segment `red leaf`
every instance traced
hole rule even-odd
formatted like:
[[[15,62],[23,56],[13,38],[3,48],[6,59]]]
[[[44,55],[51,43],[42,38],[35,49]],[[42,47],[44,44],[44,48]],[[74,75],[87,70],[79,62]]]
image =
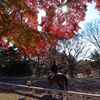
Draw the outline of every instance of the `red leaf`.
[[[73,32],[67,32],[69,38],[73,38],[76,34]]]
[[[42,57],[39,57],[39,59],[42,59]]]
[[[47,49],[43,50],[47,53],[48,53],[48,50]]]
[[[7,47],[4,49],[9,50],[9,48]]]
[[[2,39],[0,42],[0,45],[4,44],[3,43]]]
[[[0,48],[4,49],[6,47],[3,46]]]

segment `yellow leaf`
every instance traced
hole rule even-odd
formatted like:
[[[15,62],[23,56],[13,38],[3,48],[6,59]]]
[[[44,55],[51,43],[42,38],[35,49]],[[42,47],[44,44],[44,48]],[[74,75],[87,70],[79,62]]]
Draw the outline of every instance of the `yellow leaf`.
[[[22,14],[23,10],[23,9],[21,9],[20,11]]]
[[[4,11],[0,10],[0,13],[3,14],[3,12]]]

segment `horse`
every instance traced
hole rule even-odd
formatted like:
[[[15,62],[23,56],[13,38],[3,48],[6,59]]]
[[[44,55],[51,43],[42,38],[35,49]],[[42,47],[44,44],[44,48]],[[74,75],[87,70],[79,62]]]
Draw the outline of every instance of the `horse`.
[[[59,75],[59,73],[53,74],[53,77],[51,72],[48,72],[48,78],[49,88],[51,88],[51,86],[55,83],[58,85],[60,90],[63,90],[64,88],[64,81],[66,85],[66,89],[67,91],[68,84],[68,80],[66,76],[60,73]]]

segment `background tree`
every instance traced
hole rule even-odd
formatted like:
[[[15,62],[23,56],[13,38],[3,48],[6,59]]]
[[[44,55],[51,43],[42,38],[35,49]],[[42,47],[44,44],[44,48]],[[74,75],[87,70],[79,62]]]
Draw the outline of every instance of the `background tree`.
[[[48,53],[43,52],[41,53],[42,57],[41,55],[42,59],[40,60],[44,67],[46,67],[50,68],[50,67],[53,63],[53,61],[56,61],[56,63],[59,69],[62,65],[62,61],[63,62],[61,53],[56,50],[58,49],[54,47],[50,47],[49,49],[48,47]]]
[[[0,52],[0,63],[3,65],[7,64],[7,62],[13,59],[17,59],[18,49],[13,46],[14,47],[9,47],[9,50],[4,49],[3,50],[1,45]]]
[[[76,35],[75,32],[79,32],[78,31],[80,28],[78,24],[80,23],[78,22],[84,21],[86,12],[87,11],[87,7],[86,3],[88,2],[89,3],[93,1],[95,1],[97,10],[100,11],[100,5],[99,7],[100,1],[98,0],[0,0],[0,46],[2,43],[2,47],[0,48],[8,50],[10,49],[8,48],[11,42],[15,47],[19,48],[18,49],[18,57],[22,57],[23,56],[26,61],[26,59],[27,57],[31,59],[41,54],[40,53],[43,49],[45,52],[49,52],[47,50],[48,47],[57,46],[58,42],[58,40],[62,40],[63,38],[60,37],[65,37],[72,38]],[[38,21],[38,17],[39,9],[41,12],[41,10],[45,12],[46,15],[41,17],[41,25]],[[67,7],[66,12],[63,12],[62,8],[64,7]],[[42,27],[42,31],[41,32],[38,30],[38,26],[40,26]],[[71,55],[71,58],[73,58],[73,55]]]
[[[99,69],[99,76],[100,74],[100,53],[96,50],[95,49],[93,53],[91,53],[90,58],[91,61],[90,62],[91,67],[97,69]]]
[[[9,49],[7,48],[10,42],[14,44],[14,45],[22,50],[24,49],[24,53],[27,53],[31,59],[33,57],[31,56],[36,56],[38,53],[39,50],[40,52],[43,48],[46,53],[47,51],[47,46],[52,46],[53,43],[57,44],[57,40],[60,40],[62,36],[66,36],[66,32],[69,38],[71,38],[75,36],[75,31],[77,32],[79,28],[80,28],[78,24],[79,22],[84,20],[86,11],[87,11],[87,7],[86,3],[89,2],[87,3],[94,1],[97,3],[96,6],[97,10],[100,11],[100,9],[99,5],[100,1],[98,0],[47,0],[49,1],[45,0],[0,0],[0,35],[1,39],[0,43],[3,44],[2,48]],[[43,10],[46,14],[46,16],[42,17],[42,20],[40,25],[38,22],[38,14],[39,10]],[[62,7],[65,6],[69,9],[66,9],[66,12],[63,12]],[[39,24],[42,28],[42,31],[44,32],[39,32],[38,29]],[[7,40],[7,42],[5,44],[3,40],[5,37]]]
[[[0,48],[0,75],[5,75],[9,76],[7,75],[14,76],[28,76],[33,75],[33,70],[35,66],[35,62],[33,61],[26,60],[22,59],[23,58],[18,59],[18,49],[13,46],[8,48],[10,49],[8,50]]]
[[[82,72],[86,69],[91,69],[90,62],[90,60],[88,60],[84,59],[86,60],[81,60],[76,67],[76,69],[78,72],[79,73],[84,73]]]
[[[99,19],[95,19],[91,21],[86,23],[84,26],[84,27],[81,33],[83,34],[85,39],[86,39],[91,43],[100,51],[100,20]]]
[[[75,36],[75,37],[69,40],[63,39],[65,40],[61,42],[62,44],[61,48],[59,48],[63,51],[62,52],[63,57],[64,55],[65,61],[64,63],[66,67],[66,64],[69,68],[67,69],[70,70],[70,74],[72,78],[73,76],[73,71],[74,71],[76,66],[79,62],[80,60],[84,59],[84,58],[86,54],[86,51],[85,53],[81,59],[80,58],[78,62],[78,59],[81,54],[82,54],[85,47],[85,43],[84,45],[82,41],[81,42],[78,36]]]

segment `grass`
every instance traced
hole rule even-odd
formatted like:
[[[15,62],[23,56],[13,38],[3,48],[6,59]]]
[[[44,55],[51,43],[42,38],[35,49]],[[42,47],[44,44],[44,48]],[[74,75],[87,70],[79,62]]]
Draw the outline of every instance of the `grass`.
[[[17,95],[12,93],[4,92],[0,91],[0,100],[28,100],[26,99],[21,97]]]

